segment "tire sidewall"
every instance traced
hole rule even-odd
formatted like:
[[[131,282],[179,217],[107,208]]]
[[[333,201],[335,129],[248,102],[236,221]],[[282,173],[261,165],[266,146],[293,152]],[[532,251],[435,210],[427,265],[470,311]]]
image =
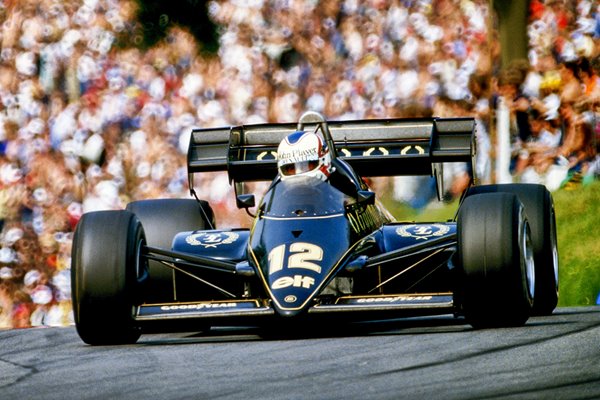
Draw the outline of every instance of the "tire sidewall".
[[[528,318],[531,310],[533,299],[530,293],[523,255],[523,243],[526,243],[524,235],[529,235],[529,229],[523,207],[516,195],[508,193],[486,193],[474,195],[465,200],[459,211],[457,231],[457,258],[460,274],[460,287],[457,298],[469,323],[475,327],[515,326],[524,324]]]
[[[465,193],[465,199],[473,195],[488,193],[515,193],[524,205],[531,231],[531,241],[534,254],[536,273],[536,286],[533,309],[533,315],[550,315],[557,306],[559,297],[558,260],[558,253],[555,212],[552,196],[545,186],[537,184],[498,184],[492,185],[473,186]]]
[[[72,292],[75,323],[80,336],[87,344],[112,344],[133,343],[139,338],[140,332],[135,326],[133,314],[134,306],[140,303],[140,289],[146,268],[140,254],[141,248],[145,241],[143,227],[134,214],[126,211],[101,211],[84,215],[77,227],[73,241],[72,276]]]

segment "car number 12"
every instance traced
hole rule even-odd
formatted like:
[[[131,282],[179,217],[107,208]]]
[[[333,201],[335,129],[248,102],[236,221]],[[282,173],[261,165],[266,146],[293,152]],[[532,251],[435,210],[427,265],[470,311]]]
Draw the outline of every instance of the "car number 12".
[[[304,242],[296,242],[289,245],[289,252],[290,254],[287,260],[287,268],[298,268],[310,270],[321,274],[321,266],[315,263],[314,261],[322,261],[323,257],[323,249],[316,245]],[[268,256],[269,268],[269,274],[273,274],[284,269],[287,244],[282,244],[272,249]]]

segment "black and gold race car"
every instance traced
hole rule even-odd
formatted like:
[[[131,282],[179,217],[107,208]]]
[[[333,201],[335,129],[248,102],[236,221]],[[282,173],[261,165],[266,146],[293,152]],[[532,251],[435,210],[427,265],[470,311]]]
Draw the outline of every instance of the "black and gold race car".
[[[84,342],[94,345],[135,343],[143,333],[204,330],[212,326],[282,326],[315,321],[364,321],[424,315],[455,314],[476,328],[521,326],[534,314],[552,314],[558,299],[558,260],[554,209],[551,195],[543,186],[515,184],[472,186],[463,194],[455,220],[426,223],[396,222],[365,183],[363,177],[410,175],[431,175],[437,179],[438,195],[443,193],[442,167],[445,163],[464,162],[474,171],[475,125],[473,118],[394,119],[327,122],[319,113],[306,112],[296,124],[267,124],[193,130],[188,153],[188,169],[191,198],[144,200],[130,203],[126,209],[85,213],[77,226],[72,249],[72,296],[77,331]],[[343,190],[333,183],[310,177],[282,180],[277,172],[276,147],[289,132],[308,129],[319,131],[330,148],[338,177],[349,183]],[[253,216],[251,229],[217,229],[211,207],[194,185],[194,174],[225,170],[235,191],[237,205]],[[246,190],[249,181],[271,182],[260,202]]]

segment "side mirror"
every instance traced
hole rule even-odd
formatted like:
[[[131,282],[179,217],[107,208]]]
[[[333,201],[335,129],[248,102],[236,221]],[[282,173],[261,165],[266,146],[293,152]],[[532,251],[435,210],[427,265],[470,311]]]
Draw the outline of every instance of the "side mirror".
[[[254,194],[241,194],[236,196],[236,204],[239,209],[245,208],[246,209],[250,208],[255,206],[255,198]]]
[[[361,190],[357,191],[357,200],[358,204],[365,205],[371,205],[375,204],[375,193],[371,191],[365,190]]]

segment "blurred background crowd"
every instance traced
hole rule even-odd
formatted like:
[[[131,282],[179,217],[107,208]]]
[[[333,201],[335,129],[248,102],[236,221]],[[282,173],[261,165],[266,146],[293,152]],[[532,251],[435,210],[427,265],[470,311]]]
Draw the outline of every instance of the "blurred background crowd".
[[[477,120],[478,174],[483,182],[492,182],[494,113],[500,105],[508,111],[512,141],[510,170],[515,181],[544,183],[553,190],[585,184],[599,175],[597,149],[600,126],[600,4],[591,0],[531,0],[528,30],[529,58],[499,69],[499,49],[495,19],[488,0],[329,0],[322,2],[295,0],[210,1],[207,10],[220,35],[217,54],[202,53],[202,46],[185,28],[171,26],[165,39],[148,49],[139,47],[137,3],[131,0],[2,0],[0,8],[0,328],[69,324],[72,320],[70,300],[70,250],[73,230],[84,211],[122,208],[131,200],[166,197],[188,197],[185,157],[191,128],[238,124],[295,121],[304,110],[315,110],[334,120],[370,118],[436,116],[475,116]],[[207,176],[196,183],[199,196],[212,204],[220,227],[238,224],[226,175]],[[448,171],[450,197],[459,193],[469,181],[460,167]],[[398,180],[394,194],[399,201],[415,181]]]

